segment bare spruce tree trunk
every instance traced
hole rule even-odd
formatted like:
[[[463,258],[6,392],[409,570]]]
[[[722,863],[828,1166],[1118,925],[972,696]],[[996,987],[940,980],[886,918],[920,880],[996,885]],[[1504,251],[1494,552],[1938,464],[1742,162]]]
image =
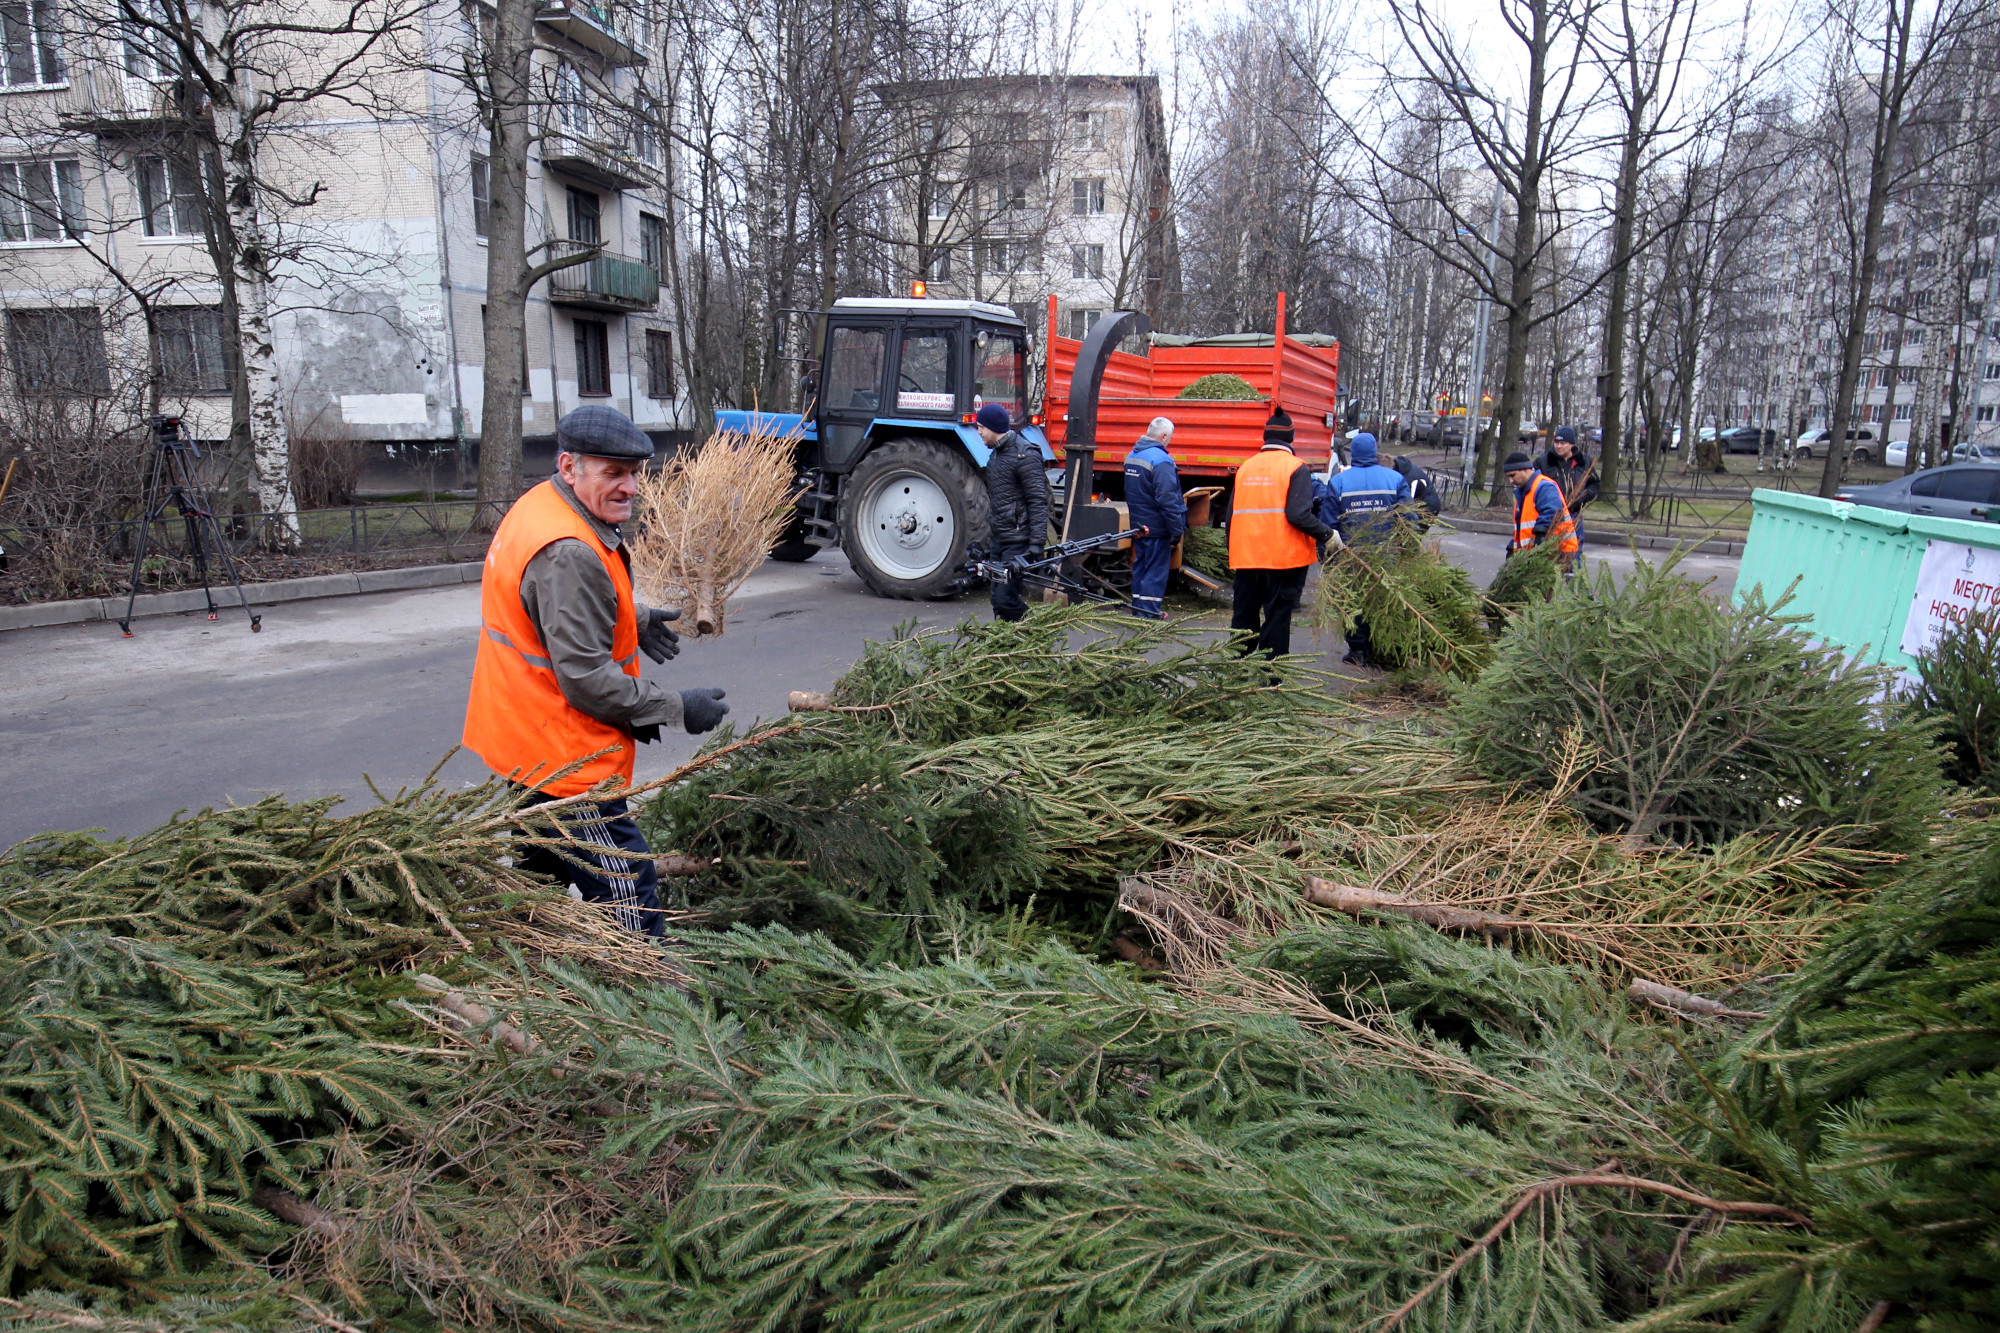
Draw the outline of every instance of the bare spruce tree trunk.
[[[267,532],[269,541],[284,548],[295,544],[299,534],[290,473],[289,439],[281,401],[271,317],[272,297],[271,255],[258,213],[258,168],[253,114],[259,94],[247,70],[239,69],[229,85],[230,98],[218,99],[214,114],[220,144],[225,221],[232,239],[232,272],[237,308],[236,339],[239,375],[243,383],[251,456],[251,487],[260,511],[273,517]]]
[[[489,87],[488,161],[490,198],[480,446],[476,491],[482,527],[498,522],[498,507],[510,503],[521,491],[523,378],[525,357],[525,305],[530,284],[526,242],[528,147],[533,134],[534,0],[497,0],[491,48],[486,53]]]

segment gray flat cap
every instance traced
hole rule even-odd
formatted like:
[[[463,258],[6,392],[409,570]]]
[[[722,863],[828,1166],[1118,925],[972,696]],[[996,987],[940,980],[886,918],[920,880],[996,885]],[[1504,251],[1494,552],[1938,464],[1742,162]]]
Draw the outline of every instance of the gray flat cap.
[[[645,460],[653,458],[655,450],[650,438],[622,413],[611,407],[600,405],[585,405],[560,418],[556,428],[557,449],[565,452],[624,460]]]

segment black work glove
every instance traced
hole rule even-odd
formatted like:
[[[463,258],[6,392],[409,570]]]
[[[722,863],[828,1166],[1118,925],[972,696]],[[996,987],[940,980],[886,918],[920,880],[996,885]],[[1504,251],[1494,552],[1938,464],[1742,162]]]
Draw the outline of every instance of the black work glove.
[[[724,689],[711,687],[698,687],[680,691],[685,728],[689,734],[700,734],[714,729],[729,712],[729,706],[721,701],[725,695]]]
[[[1007,578],[1012,582],[1017,582],[1027,570],[1027,562],[1026,557],[1017,555],[1006,562]]]
[[[663,664],[678,655],[679,636],[669,627],[669,623],[680,618],[682,612],[678,609],[649,609],[647,622],[640,630],[638,638],[639,648],[656,664]]]

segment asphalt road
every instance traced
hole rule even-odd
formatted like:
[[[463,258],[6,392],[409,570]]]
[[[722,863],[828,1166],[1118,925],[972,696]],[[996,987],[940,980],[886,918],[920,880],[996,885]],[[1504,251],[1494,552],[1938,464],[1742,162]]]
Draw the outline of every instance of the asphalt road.
[[[252,636],[240,617],[165,616],[142,619],[127,640],[109,623],[0,632],[0,848],[49,829],[141,832],[182,811],[283,793],[295,800],[332,794],[370,801],[365,776],[385,791],[416,783],[441,762],[446,781],[474,783],[487,777],[483,764],[457,746],[476,641],[478,588],[458,587],[284,604],[266,611],[263,632]],[[766,565],[740,593],[723,637],[685,644],[681,657],[661,668],[641,659],[648,675],[675,686],[718,685],[727,689],[733,721],[781,715],[792,689],[824,689],[857,658],[865,641],[885,638],[907,619],[933,628],[989,613],[983,598],[916,605],[868,596],[837,551],[800,565]],[[1456,533],[1444,545],[1484,586],[1499,563],[1503,538]],[[639,777],[658,776],[693,753],[700,740],[679,734],[640,751]],[[1717,577],[1719,596],[1733,581],[1735,560],[1696,556],[1686,572]],[[1322,650],[1329,666],[1341,648],[1337,641],[1317,645],[1301,630],[1294,648]],[[1629,569],[1630,554],[1591,547],[1592,557]],[[1203,621],[1221,627],[1227,617],[1211,612]]]

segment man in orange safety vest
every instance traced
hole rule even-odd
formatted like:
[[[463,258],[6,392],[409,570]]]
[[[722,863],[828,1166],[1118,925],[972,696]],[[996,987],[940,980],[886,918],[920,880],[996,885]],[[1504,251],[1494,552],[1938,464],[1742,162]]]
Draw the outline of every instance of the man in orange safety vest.
[[[729,710],[721,688],[670,690],[640,676],[639,652],[662,664],[678,654],[678,637],[669,626],[681,613],[638,604],[619,525],[631,517],[637,474],[654,453],[651,441],[630,419],[608,406],[588,405],[565,415],[557,425],[557,473],[516,500],[497,529],[486,556],[481,592],[482,626],[462,739],[495,771],[530,792],[530,805],[582,794],[602,783],[628,787],[634,774],[636,743],[657,741],[662,725],[697,734],[713,729]],[[611,904],[622,924],[657,938],[663,930],[654,862],[623,796],[571,805],[544,831],[562,846],[538,845],[518,860],[522,868],[570,885],[586,900]]]
[[[1546,543],[1553,543],[1565,571],[1571,567],[1580,549],[1580,543],[1574,521],[1565,502],[1562,487],[1552,479],[1539,473],[1534,462],[1525,452],[1511,453],[1502,467],[1515,492],[1515,532],[1507,550],[1509,555]]]
[[[1228,526],[1229,563],[1234,572],[1232,629],[1242,635],[1244,652],[1262,649],[1270,658],[1290,652],[1291,618],[1301,599],[1308,569],[1316,562],[1319,546],[1333,531],[1317,514],[1310,465],[1297,459],[1293,451],[1294,429],[1288,414],[1278,406],[1266,422],[1263,448],[1237,470]]]

